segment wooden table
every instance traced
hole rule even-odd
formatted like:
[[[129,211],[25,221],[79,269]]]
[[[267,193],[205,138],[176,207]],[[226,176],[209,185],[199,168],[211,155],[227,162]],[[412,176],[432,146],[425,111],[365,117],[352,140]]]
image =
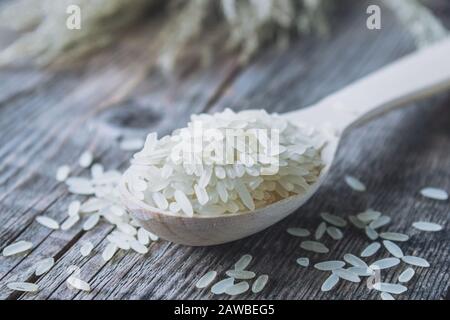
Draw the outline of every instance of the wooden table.
[[[65,219],[68,202],[79,197],[69,194],[65,186],[55,180],[56,167],[66,163],[75,166],[81,153],[89,148],[108,169],[126,168],[130,154],[119,149],[116,137],[120,134],[141,134],[155,130],[161,136],[186,123],[191,113],[219,111],[227,107],[235,109],[262,108],[276,113],[304,107],[378,68],[414,50],[413,39],[387,9],[383,11],[381,31],[371,31],[366,28],[365,6],[361,4],[340,10],[328,40],[304,38],[282,52],[273,49],[265,50],[246,66],[240,66],[234,57],[226,56],[209,68],[186,66],[180,79],[167,79],[157,72],[150,72],[143,66],[150,58],[145,50],[152,25],[133,31],[118,45],[97,55],[84,64],[61,71],[37,70],[30,68],[0,70],[0,250],[16,240],[30,240],[35,246],[26,256],[0,257],[0,299],[229,299],[193,287],[200,276],[210,270],[217,270],[221,276],[242,254],[249,253],[255,256],[250,268],[259,274],[268,273],[271,280],[260,294],[247,293],[238,297],[253,299],[379,299],[379,294],[366,288],[365,283],[342,282],[332,291],[324,293],[319,289],[328,274],[311,268],[301,268],[295,262],[298,257],[307,256],[314,262],[341,258],[347,252],[358,254],[369,242],[362,232],[350,227],[345,228],[345,237],[340,241],[325,240],[332,252],[326,256],[308,254],[299,247],[301,240],[286,233],[286,227],[301,226],[314,230],[320,221],[319,212],[326,211],[345,217],[371,207],[391,216],[393,221],[388,230],[408,233],[412,239],[400,245],[406,253],[422,256],[431,263],[431,268],[419,268],[406,293],[399,295],[397,299],[441,299],[447,296],[450,277],[448,220],[450,212],[449,201],[433,201],[419,196],[419,190],[426,186],[437,186],[450,191],[450,99],[448,94],[441,95],[387,115],[348,133],[326,183],[307,205],[290,217],[260,233],[239,241],[214,247],[186,247],[162,241],[152,243],[148,254],[121,253],[106,264],[99,255],[83,258],[79,254],[80,241],[89,240],[95,244],[95,251],[100,253],[106,243],[105,238],[114,228],[104,223],[85,233],[79,224],[66,232],[50,230],[34,222],[37,215],[45,214],[61,222]],[[92,291],[88,293],[71,290],[66,285],[67,267],[74,264],[82,268],[82,277],[91,283]],[[41,290],[35,294],[23,294],[6,289],[5,284],[12,281],[30,281],[39,284]],[[415,232],[410,225],[416,220],[429,220],[446,226],[443,231],[435,233]],[[31,267],[36,261],[52,255],[57,261],[52,270],[41,277],[34,276]],[[366,183],[368,191],[362,194],[353,192],[345,185],[343,178],[347,173],[359,177]],[[382,274],[384,281],[395,281],[401,267]],[[87,174],[79,167],[74,174]],[[376,257],[388,256],[381,249]]]

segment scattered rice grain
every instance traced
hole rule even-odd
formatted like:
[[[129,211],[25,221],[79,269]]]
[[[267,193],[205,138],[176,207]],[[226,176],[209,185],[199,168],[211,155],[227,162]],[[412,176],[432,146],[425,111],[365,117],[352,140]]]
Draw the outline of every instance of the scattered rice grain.
[[[326,292],[331,290],[338,283],[339,279],[339,278],[337,275],[333,274],[331,274],[324,282],[321,287],[321,291]]]
[[[309,265],[309,258],[305,257],[301,257],[296,260],[297,264],[298,264],[303,267],[308,267]]]
[[[405,263],[416,266],[421,267],[429,267],[430,265],[428,261],[422,258],[414,256],[405,256],[401,258]]]
[[[56,180],[61,182],[66,180],[69,176],[71,171],[70,167],[67,165],[62,165],[57,169],[56,176]]]
[[[314,267],[319,270],[324,271],[331,271],[336,269],[340,269],[345,266],[345,262],[336,260],[332,260],[330,261],[326,261],[318,263],[315,264]]]
[[[9,245],[3,249],[2,254],[4,256],[10,256],[22,253],[27,251],[31,249],[33,245],[31,242],[25,241],[19,241]]]
[[[7,287],[12,290],[24,292],[37,292],[39,289],[38,285],[32,283],[26,282],[9,282],[11,283],[7,283]]]
[[[254,282],[252,286],[252,292],[254,293],[258,293],[262,291],[268,282],[269,276],[265,274],[261,275],[254,281]]]
[[[385,233],[380,233],[380,237],[387,240],[404,242],[405,241],[409,240],[409,236],[405,234],[392,232],[383,232]]]
[[[196,284],[196,287],[199,288],[199,289],[208,287],[216,277],[217,276],[217,272],[215,271],[210,271],[208,272],[200,278]]]
[[[365,186],[361,181],[356,178],[352,176],[347,175],[346,177],[345,175],[345,181],[349,187],[355,191],[362,192],[366,191],[366,187]]]
[[[93,155],[91,152],[87,151],[86,151],[80,156],[79,161],[79,165],[84,168],[87,168],[92,164],[93,160]]]
[[[335,240],[339,240],[343,238],[343,234],[341,230],[336,227],[330,226],[331,227],[327,227],[326,232],[327,230],[328,235]]]
[[[252,256],[248,254],[244,254],[236,263],[235,262],[234,269],[237,270],[237,271],[246,269],[248,265],[249,265],[252,260]]]
[[[301,237],[306,237],[310,235],[310,231],[306,229],[302,228],[288,228],[287,231],[290,234],[294,236]]]
[[[245,281],[243,281],[228,287],[225,289],[225,293],[229,295],[233,296],[241,294],[245,292],[249,289],[249,284]]]
[[[234,278],[227,278],[218,282],[211,287],[211,292],[214,294],[220,294],[225,293],[225,290],[230,287],[234,285]]]
[[[392,242],[388,240],[384,240],[383,243],[385,247],[393,256],[397,258],[401,258],[404,256],[403,252],[399,246]]]
[[[246,280],[254,278],[256,275],[255,273],[251,271],[241,270],[228,270],[227,272],[226,270],[226,275],[233,278],[237,279]]]
[[[322,218],[322,219],[329,223],[338,227],[345,227],[347,224],[347,222],[342,218],[338,216],[334,215],[325,212],[320,214],[320,215]]]
[[[415,273],[414,269],[413,269],[410,267],[409,267],[406,269],[399,275],[398,280],[398,281],[402,283],[406,283],[410,281],[414,275]]]
[[[301,241],[300,247],[308,251],[310,251],[318,253],[328,253],[329,251],[329,249],[323,244],[319,242],[315,241],[303,241],[302,243]]]
[[[420,192],[422,195],[423,196],[431,199],[444,201],[448,199],[448,194],[445,190],[438,188],[430,187],[426,187],[428,188],[423,188]]]
[[[315,232],[315,237],[314,235],[315,240],[320,240],[326,231],[327,230],[327,226],[325,222],[321,222],[318,226]]]
[[[435,223],[422,221],[417,221],[419,222],[415,222],[411,225],[415,228],[422,231],[428,231],[433,232],[440,231],[444,228],[440,225]]]
[[[363,257],[369,257],[373,255],[378,251],[381,246],[381,244],[377,242],[375,242],[370,244],[361,252],[360,256]]]
[[[59,229],[59,223],[55,220],[49,217],[45,216],[37,216],[36,219],[37,222],[42,225],[50,229],[57,230],[55,229]]]
[[[374,284],[373,287],[375,290],[389,293],[394,294],[400,294],[406,291],[407,289],[406,287],[402,285],[389,283],[378,282]]]
[[[53,266],[55,262],[54,258],[50,257],[48,258],[46,258],[38,262],[34,265],[35,271],[35,275],[38,276],[39,276],[49,271]]]

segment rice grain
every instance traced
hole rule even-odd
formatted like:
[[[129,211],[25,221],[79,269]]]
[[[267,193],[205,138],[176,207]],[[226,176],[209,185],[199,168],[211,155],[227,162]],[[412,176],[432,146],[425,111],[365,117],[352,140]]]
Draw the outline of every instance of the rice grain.
[[[22,253],[27,251],[31,249],[33,245],[31,242],[25,241],[19,241],[9,245],[3,249],[2,254],[4,256],[10,256]]]
[[[252,292],[254,293],[258,293],[262,291],[268,282],[269,276],[265,274],[261,275],[254,281],[254,282],[252,286]]]
[[[216,277],[217,276],[217,272],[215,271],[210,271],[208,272],[200,278],[196,284],[196,287],[199,288],[199,289],[208,287]]]

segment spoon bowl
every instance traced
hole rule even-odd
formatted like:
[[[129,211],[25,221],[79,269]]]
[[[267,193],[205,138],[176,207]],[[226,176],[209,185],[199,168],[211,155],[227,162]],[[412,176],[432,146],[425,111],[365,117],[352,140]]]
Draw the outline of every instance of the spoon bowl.
[[[195,215],[191,217],[182,214],[165,211],[152,207],[133,196],[123,181],[119,186],[120,193],[125,206],[145,229],[169,241],[190,246],[205,246],[221,244],[243,238],[263,230],[283,219],[303,205],[317,190],[325,179],[334,156],[338,139],[328,141],[326,145],[322,150],[321,155],[325,165],[322,170],[316,182],[310,186],[306,193],[299,195],[294,195],[253,211],[245,211],[223,215],[212,216],[204,215]]]
[[[190,246],[203,246],[220,244],[243,238],[265,229],[283,219],[303,205],[315,193],[325,180],[333,161],[340,139],[345,131],[351,127],[418,99],[450,88],[450,38],[435,45],[409,55],[359,80],[347,87],[329,96],[310,107],[285,114],[293,124],[300,121],[311,125],[326,136],[327,141],[320,153],[324,166],[316,182],[312,184],[305,194],[291,196],[256,210],[231,214],[212,216],[195,215],[191,217],[154,208],[134,197],[123,182],[118,186],[124,204],[133,216],[144,228],[166,240]]]

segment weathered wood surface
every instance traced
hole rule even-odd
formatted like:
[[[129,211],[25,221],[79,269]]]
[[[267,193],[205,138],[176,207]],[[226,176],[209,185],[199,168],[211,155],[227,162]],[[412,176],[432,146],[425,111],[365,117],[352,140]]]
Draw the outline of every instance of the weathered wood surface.
[[[120,150],[115,139],[119,133],[138,134],[154,130],[163,135],[186,123],[191,113],[221,110],[227,106],[235,109],[260,108],[280,112],[301,108],[413,50],[412,38],[388,11],[383,11],[382,31],[370,31],[365,28],[365,5],[358,5],[344,11],[335,24],[329,40],[303,39],[283,53],[267,49],[246,67],[238,66],[233,58],[225,58],[210,68],[190,71],[180,80],[166,79],[154,72],[149,72],[141,65],[149,58],[141,52],[148,30],[137,31],[119,46],[100,54],[84,66],[59,72],[24,69],[4,69],[0,74],[0,249],[17,240],[30,240],[35,245],[27,256],[0,257],[0,299],[230,299],[226,296],[213,296],[206,290],[198,290],[193,285],[206,272],[213,269],[222,274],[244,253],[253,254],[252,271],[271,275],[268,286],[258,295],[249,293],[238,297],[253,299],[372,299],[380,297],[377,292],[368,290],[364,284],[344,283],[326,294],[319,291],[328,274],[317,270],[300,268],[294,261],[301,256],[309,256],[313,262],[338,258],[348,252],[358,254],[368,243],[366,236],[347,226],[344,239],[337,242],[326,239],[332,253],[325,256],[306,254],[299,246],[301,240],[285,233],[286,227],[301,226],[314,230],[320,221],[318,213],[325,210],[344,217],[371,207],[390,215],[394,221],[389,230],[409,233],[412,239],[401,246],[407,254],[416,254],[430,260],[431,268],[420,269],[399,299],[441,299],[446,297],[450,278],[448,218],[450,211],[449,202],[428,201],[418,194],[419,189],[432,184],[450,191],[450,98],[445,94],[393,113],[347,133],[325,186],[301,210],[271,228],[248,238],[228,244],[202,248],[186,247],[162,241],[152,243],[148,255],[120,254],[106,264],[98,254],[83,259],[79,253],[80,242],[90,239],[95,245],[95,252],[101,252],[112,227],[106,224],[84,233],[79,225],[66,232],[49,230],[34,222],[35,217],[43,213],[61,222],[65,219],[68,202],[78,197],[68,194],[66,188],[54,178],[57,166],[66,163],[75,167],[79,156],[86,149],[91,149],[106,168],[125,168],[130,154]],[[83,278],[91,283],[92,293],[82,293],[66,288],[67,267],[73,264],[81,268]],[[5,283],[26,280],[38,283],[41,289],[37,294],[22,294],[8,290]],[[411,223],[418,220],[430,220],[444,225],[446,230],[436,233],[422,233],[412,230]],[[31,268],[34,262],[51,255],[58,261],[51,271],[40,277],[35,277]],[[361,194],[352,192],[342,181],[345,174],[357,175],[367,184],[368,192]],[[382,274],[384,281],[395,281],[398,272],[391,271]],[[85,170],[77,169],[74,174],[86,174]],[[376,257],[387,255],[380,252]]]

